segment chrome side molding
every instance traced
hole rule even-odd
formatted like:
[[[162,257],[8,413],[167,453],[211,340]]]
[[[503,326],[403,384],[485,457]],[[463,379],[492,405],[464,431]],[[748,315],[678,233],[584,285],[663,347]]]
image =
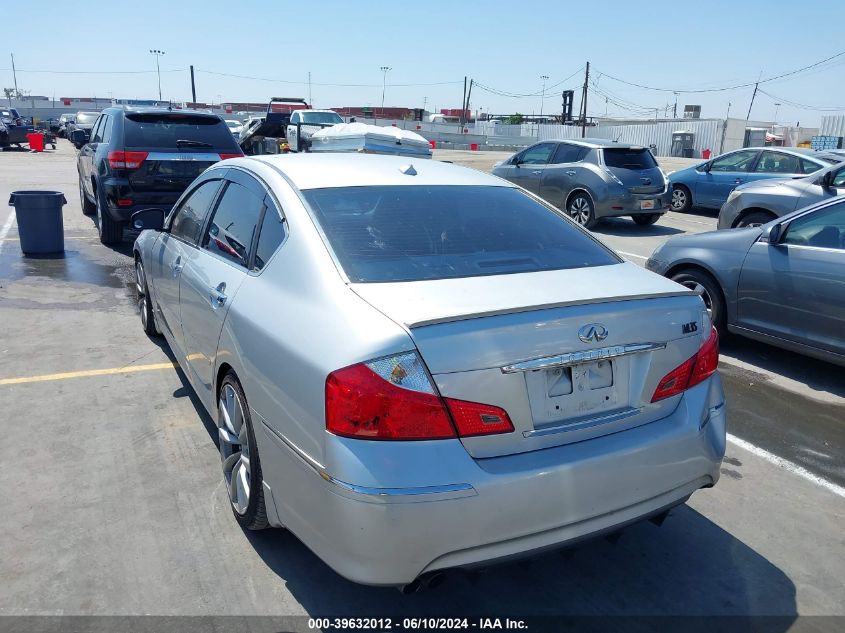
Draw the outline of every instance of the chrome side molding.
[[[612,346],[535,359],[507,365],[501,368],[502,373],[508,374],[571,366],[589,362],[619,357],[634,354],[659,350],[666,348],[666,343],[640,343],[634,344]]]

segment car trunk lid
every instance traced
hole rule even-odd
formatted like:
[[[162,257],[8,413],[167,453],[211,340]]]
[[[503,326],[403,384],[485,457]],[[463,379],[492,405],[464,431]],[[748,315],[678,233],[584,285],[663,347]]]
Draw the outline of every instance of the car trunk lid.
[[[381,284],[357,284],[352,287],[363,299],[408,329],[442,396],[492,405],[505,409],[514,424],[514,432],[462,438],[465,447],[473,457],[482,458],[519,453],[585,440],[652,422],[668,415],[677,406],[677,396],[653,404],[650,399],[660,379],[695,353],[709,328],[700,298],[677,284],[626,263],[610,266],[479,278]]]

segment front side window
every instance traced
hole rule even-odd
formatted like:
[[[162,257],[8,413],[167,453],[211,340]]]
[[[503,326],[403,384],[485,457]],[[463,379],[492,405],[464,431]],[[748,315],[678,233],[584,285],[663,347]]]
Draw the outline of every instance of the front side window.
[[[525,164],[547,164],[555,148],[555,143],[541,143],[524,151],[520,158],[520,163]]]
[[[801,173],[800,160],[797,156],[780,152],[768,151],[764,151],[754,170],[756,173],[769,173],[788,174]]]
[[[201,229],[220,184],[220,180],[210,180],[203,183],[195,190],[175,209],[170,230],[170,234],[191,243],[197,243]]]
[[[841,168],[834,176],[832,180],[832,186],[837,187],[845,187],[845,168]]]
[[[756,159],[757,151],[753,150],[747,151],[738,151],[718,158],[714,160],[710,169],[711,172],[748,172]]]
[[[233,182],[229,182],[218,204],[202,242],[202,248],[219,255],[225,259],[245,268],[249,260],[249,253],[253,238],[263,207],[263,199],[242,185]]]
[[[792,221],[787,228],[783,243],[796,245],[845,250],[845,201],[840,203],[814,211]]]
[[[349,279],[354,282],[414,281],[530,272],[598,266],[619,263],[617,258],[565,218],[516,188],[485,186],[404,186],[349,187],[304,190],[303,194],[337,259]]]

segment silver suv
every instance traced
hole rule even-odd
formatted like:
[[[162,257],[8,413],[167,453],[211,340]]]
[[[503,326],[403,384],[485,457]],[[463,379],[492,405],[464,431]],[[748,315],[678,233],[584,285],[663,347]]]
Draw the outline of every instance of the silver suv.
[[[671,196],[667,179],[648,148],[600,139],[541,141],[494,166],[493,174],[506,179],[541,197],[567,213],[575,221],[588,228],[593,228],[600,219],[606,217],[629,216],[639,225],[653,225],[669,208]]]
[[[832,197],[845,194],[845,164],[840,163],[802,178],[794,179],[770,179],[741,185],[733,190],[721,208],[718,219],[718,229],[725,229],[749,226],[760,226],[795,210]]]

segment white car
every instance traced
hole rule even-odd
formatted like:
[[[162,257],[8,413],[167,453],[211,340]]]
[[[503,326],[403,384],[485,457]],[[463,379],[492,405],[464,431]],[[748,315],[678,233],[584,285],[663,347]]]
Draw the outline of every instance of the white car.
[[[291,152],[306,151],[310,145],[311,137],[314,133],[324,128],[343,123],[343,119],[335,112],[331,110],[297,110],[292,113],[286,135]]]
[[[239,138],[240,133],[243,128],[243,124],[237,120],[224,120],[227,126],[235,138]]]

